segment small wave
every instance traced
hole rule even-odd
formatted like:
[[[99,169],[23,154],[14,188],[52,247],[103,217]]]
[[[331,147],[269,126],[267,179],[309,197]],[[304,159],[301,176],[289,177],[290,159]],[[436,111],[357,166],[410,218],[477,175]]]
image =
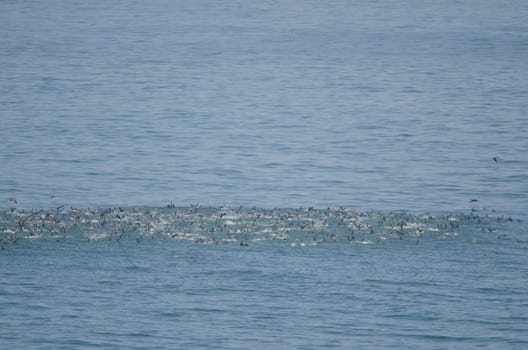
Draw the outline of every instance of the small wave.
[[[346,208],[328,209],[305,208],[289,209],[271,209],[221,206],[217,207],[202,207],[198,205],[187,207],[175,207],[171,205],[166,207],[103,208],[93,209],[86,208],[18,209],[0,211],[0,246],[11,245],[21,240],[33,240],[39,238],[74,238],[90,241],[134,239],[139,242],[146,238],[156,238],[192,241],[205,244],[236,243],[245,246],[250,242],[268,241],[289,242],[291,246],[319,245],[323,243],[344,242],[363,244],[382,243],[391,239],[421,239],[429,237],[445,238],[458,236],[463,226],[467,231],[489,234],[496,232],[493,226],[514,220],[509,218],[491,216],[486,213],[478,215],[474,212],[444,215],[416,214],[373,211],[363,212]]]

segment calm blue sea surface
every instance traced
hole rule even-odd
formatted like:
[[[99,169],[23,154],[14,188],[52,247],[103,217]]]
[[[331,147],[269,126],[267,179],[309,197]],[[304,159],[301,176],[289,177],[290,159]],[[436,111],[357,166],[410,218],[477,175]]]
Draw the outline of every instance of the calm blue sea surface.
[[[0,0],[0,348],[169,348],[254,349],[387,348],[528,348],[528,45],[528,3],[524,1],[473,0],[407,1],[204,1],[22,1]]]

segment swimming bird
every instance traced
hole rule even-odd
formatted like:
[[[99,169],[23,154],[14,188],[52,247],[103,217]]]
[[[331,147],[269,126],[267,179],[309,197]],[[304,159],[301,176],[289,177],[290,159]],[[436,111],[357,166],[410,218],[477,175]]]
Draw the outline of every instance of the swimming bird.
[[[12,202],[14,202],[16,204],[18,203],[16,198],[14,197],[9,197],[8,199],[7,197],[7,201]]]

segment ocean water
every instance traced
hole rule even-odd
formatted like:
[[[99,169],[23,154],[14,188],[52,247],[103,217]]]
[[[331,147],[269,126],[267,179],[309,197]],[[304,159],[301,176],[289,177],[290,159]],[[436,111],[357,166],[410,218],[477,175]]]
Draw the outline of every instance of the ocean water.
[[[528,165],[528,4],[522,1],[232,1],[5,1],[0,4],[0,348],[209,348],[213,349],[426,348],[526,348],[528,341],[528,257],[527,253]]]
[[[24,207],[46,207],[56,205],[94,206],[188,204],[276,207],[320,206],[351,206],[359,209],[432,210],[468,209],[468,200],[477,198],[486,206],[522,211],[528,207],[527,192],[528,76],[527,5],[522,1],[434,1],[331,2],[281,1],[277,2],[159,1],[143,2],[63,1],[2,1],[0,10],[1,36],[0,43],[1,169],[0,188],[5,197],[15,196]]]

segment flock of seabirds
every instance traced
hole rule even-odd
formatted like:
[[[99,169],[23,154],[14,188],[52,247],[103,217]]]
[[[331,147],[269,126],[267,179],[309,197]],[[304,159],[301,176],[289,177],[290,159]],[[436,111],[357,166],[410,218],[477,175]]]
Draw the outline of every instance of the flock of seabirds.
[[[425,236],[444,237],[458,235],[462,224],[480,232],[493,233],[497,231],[494,225],[515,220],[510,217],[497,216],[493,210],[471,208],[469,212],[440,216],[428,214],[421,215],[393,212],[386,213],[377,211],[363,212],[342,207],[335,209],[298,208],[294,209],[272,209],[222,206],[216,207],[203,207],[195,203],[187,207],[176,207],[172,202],[164,207],[103,208],[93,209],[71,208],[67,209],[64,205],[48,209],[17,209],[18,202],[15,197],[8,197],[11,208],[0,210],[0,248],[16,244],[20,239],[28,240],[40,238],[55,239],[80,238],[88,241],[134,239],[139,243],[146,239],[167,238],[193,241],[197,243],[227,244],[236,243],[242,246],[248,246],[250,242],[265,241],[287,241],[293,246],[318,245],[331,242],[346,242],[367,244],[380,243],[388,239],[412,238],[418,243],[420,238]],[[495,164],[503,160],[499,157],[492,157]],[[473,205],[478,199],[468,201]],[[499,234],[498,238],[506,237]]]
[[[510,217],[499,216],[485,209],[472,209],[466,213],[450,214],[441,216],[429,214],[417,215],[408,213],[371,211],[365,212],[345,208],[327,209],[306,208],[288,209],[272,209],[222,206],[214,207],[203,207],[195,203],[187,207],[177,207],[172,203],[163,207],[102,208],[94,209],[68,208],[63,206],[47,209],[17,209],[14,205],[8,209],[0,210],[0,245],[3,249],[22,240],[43,239],[63,239],[74,238],[90,241],[102,240],[117,241],[132,239],[140,243],[147,239],[167,239],[186,240],[204,244],[236,244],[243,246],[260,241],[286,241],[292,246],[318,245],[335,242],[345,242],[365,244],[382,243],[388,239],[411,239],[418,243],[421,238],[455,236],[459,234],[461,226],[466,225],[473,230],[490,234],[496,232],[496,225],[515,220]],[[13,205],[18,201],[12,197],[7,200]],[[469,200],[472,204],[478,200]]]

